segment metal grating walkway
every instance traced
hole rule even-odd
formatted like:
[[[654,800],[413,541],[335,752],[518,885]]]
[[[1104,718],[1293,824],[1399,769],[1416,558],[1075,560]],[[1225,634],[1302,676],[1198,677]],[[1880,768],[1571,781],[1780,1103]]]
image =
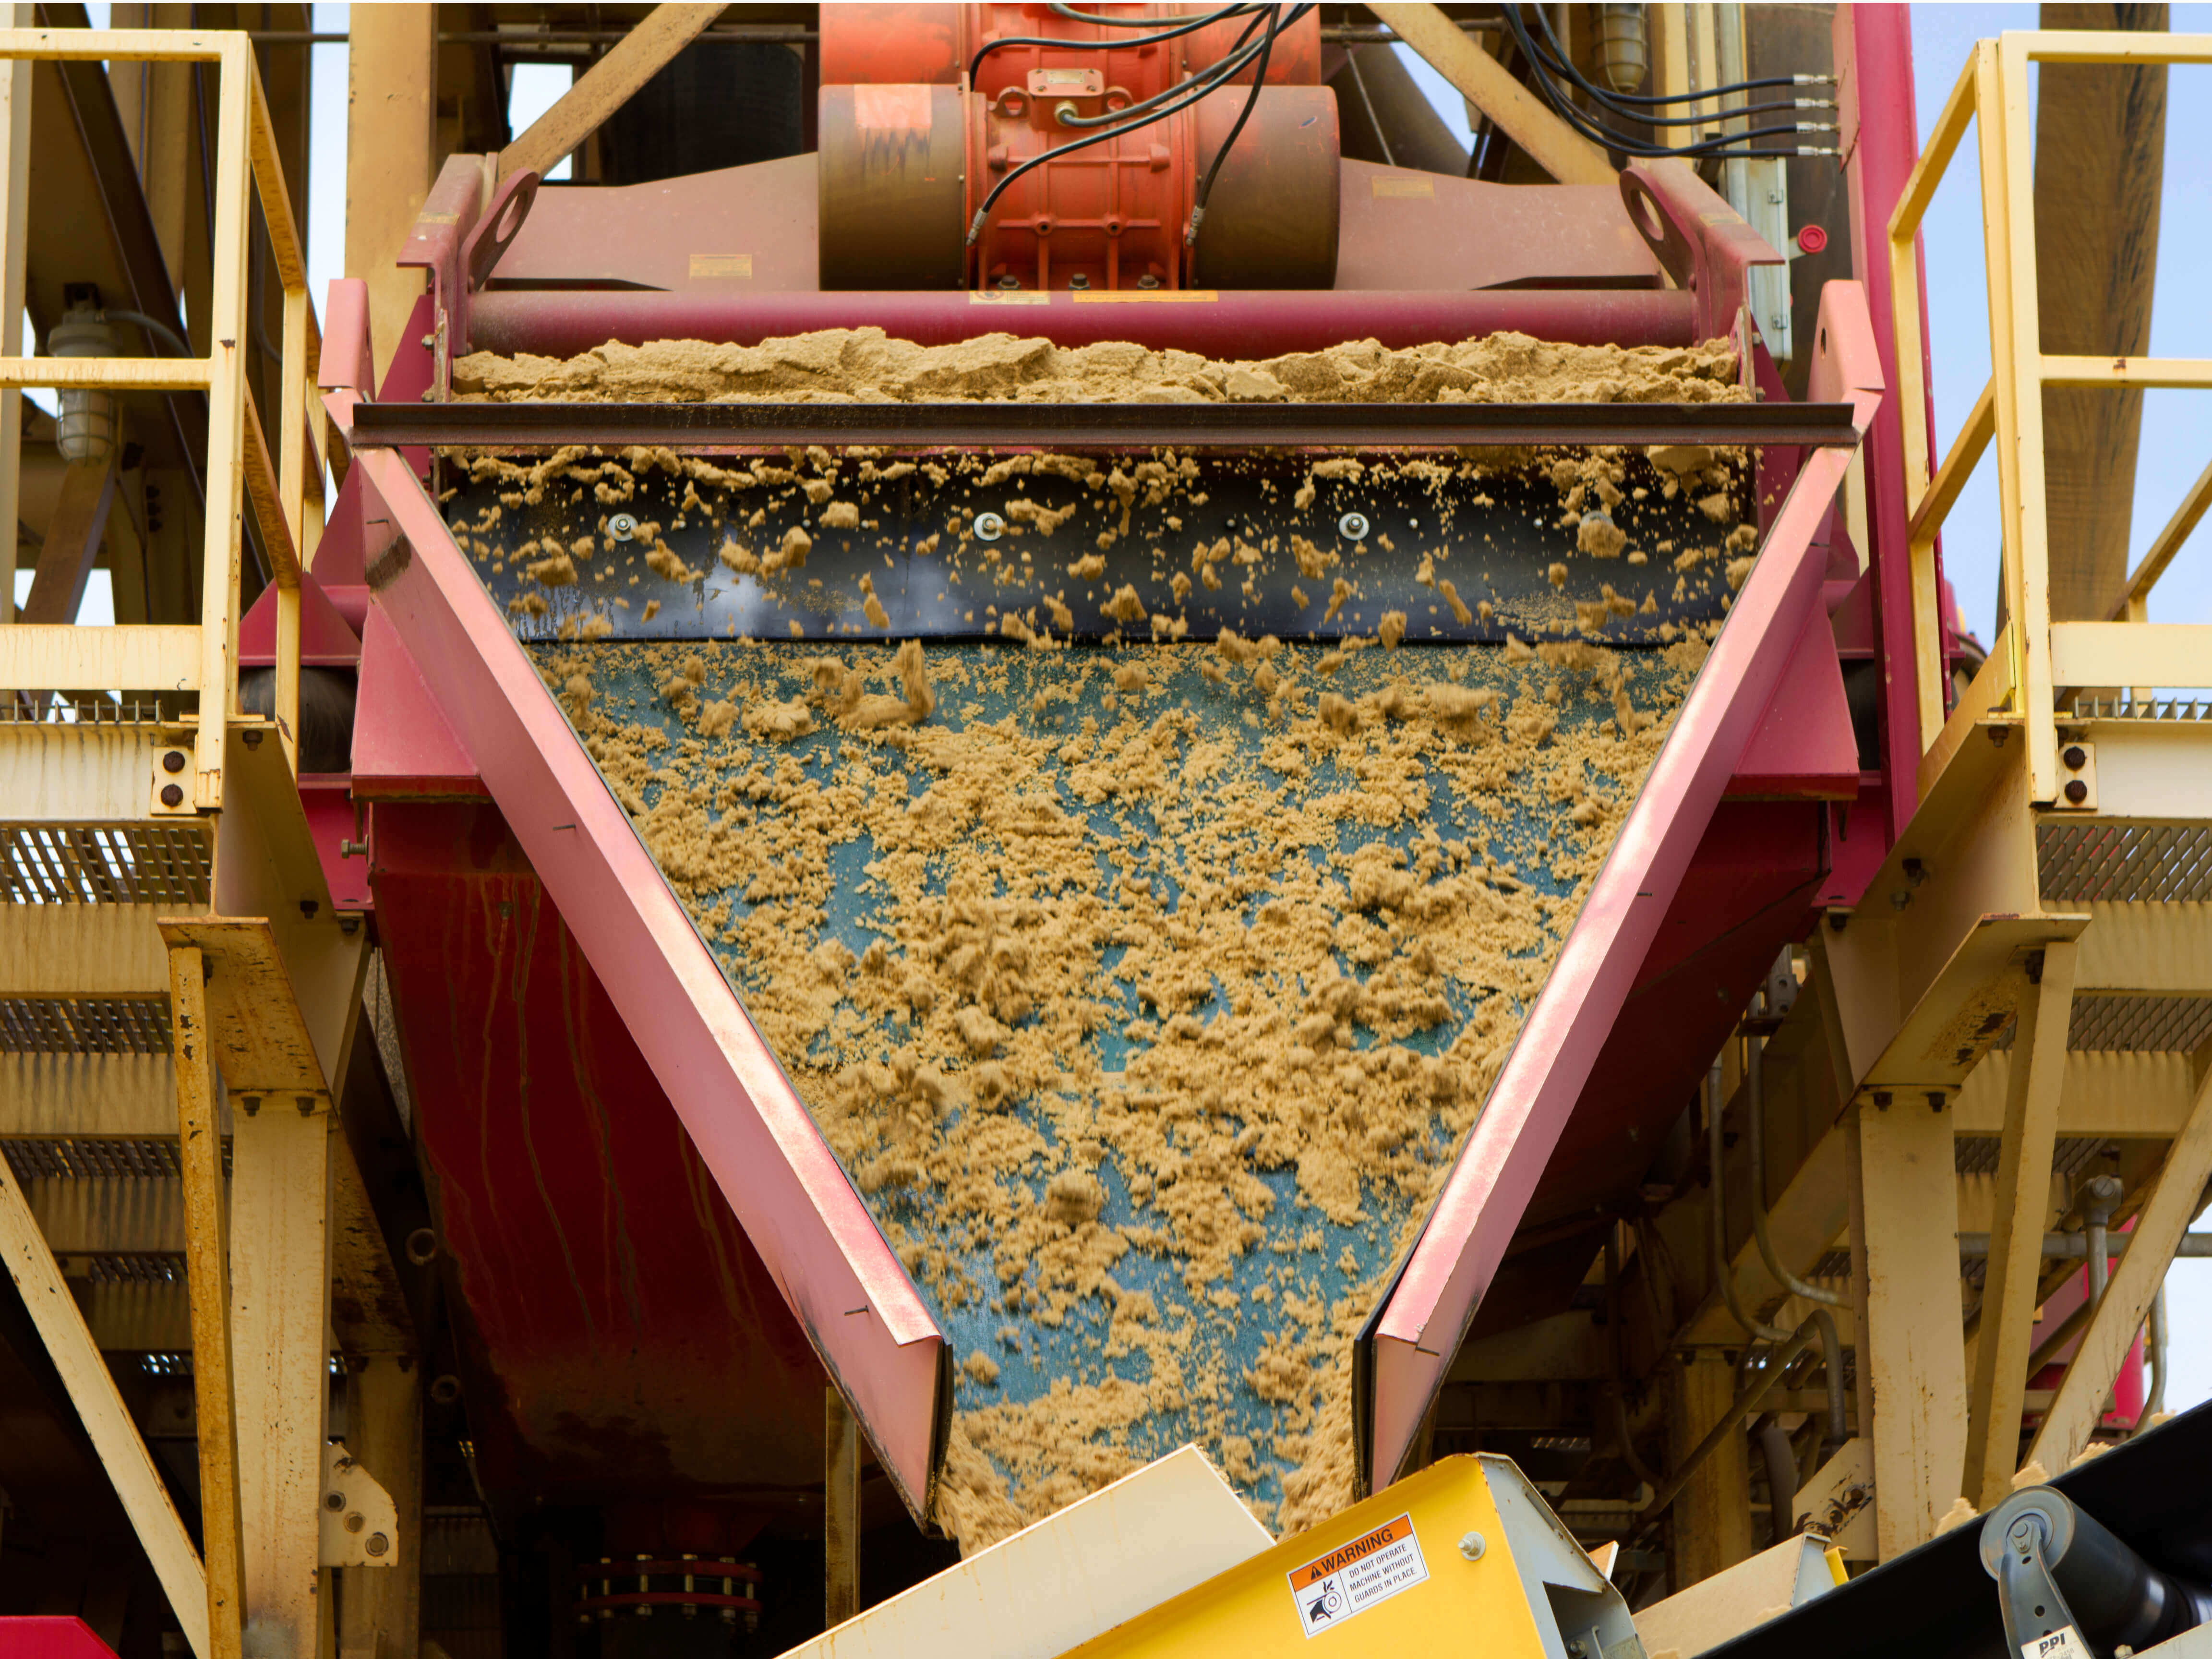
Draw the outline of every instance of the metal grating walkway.
[[[2118,1050],[2144,1052],[2192,1052],[2212,1037],[2212,997],[2179,995],[2082,995],[2074,1000],[2067,1046],[2072,1050]]]
[[[2172,902],[2212,900],[2212,824],[2051,818],[2039,823],[2037,834],[2042,896],[2048,902]]]
[[[1995,1175],[1998,1167],[2001,1139],[1998,1136],[1960,1135],[1954,1139],[1954,1171],[1960,1175]],[[2052,1168],[2056,1173],[2075,1176],[2086,1171],[2112,1143],[2104,1137],[2061,1137],[2055,1142]]]
[[[94,824],[0,823],[0,900],[17,903],[152,903],[196,910],[208,906],[212,874],[212,826],[202,819]]]
[[[101,1053],[168,1054],[172,1047],[169,1006],[167,997],[53,998],[0,996],[0,1053],[64,1054]]]
[[[28,1138],[0,1142],[0,1151],[20,1182],[44,1179],[181,1178],[175,1138],[118,1139]],[[231,1141],[225,1136],[221,1143],[225,1174],[230,1171]]]

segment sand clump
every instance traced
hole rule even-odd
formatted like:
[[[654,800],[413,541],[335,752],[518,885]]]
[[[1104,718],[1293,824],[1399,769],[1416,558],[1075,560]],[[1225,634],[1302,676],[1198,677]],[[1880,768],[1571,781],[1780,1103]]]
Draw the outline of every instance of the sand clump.
[[[1687,348],[1558,344],[1515,332],[1393,349],[1369,339],[1255,362],[1223,362],[1118,341],[1064,348],[1044,339],[997,332],[951,344],[923,346],[871,327],[820,331],[749,346],[686,340],[629,345],[612,341],[568,359],[474,352],[454,362],[453,388],[460,401],[905,402],[999,400],[1059,402],[1710,403],[1747,400],[1732,344],[1722,340]]]
[[[963,1358],[939,1519],[972,1551],[1195,1437],[1280,1529],[1311,1524],[1352,1499],[1349,1358],[1358,1328],[1461,1145],[1703,655],[1698,641],[1659,653],[1549,645],[1517,651],[1331,651],[1224,635],[1223,642],[1031,650],[726,643],[538,647],[549,683]]]

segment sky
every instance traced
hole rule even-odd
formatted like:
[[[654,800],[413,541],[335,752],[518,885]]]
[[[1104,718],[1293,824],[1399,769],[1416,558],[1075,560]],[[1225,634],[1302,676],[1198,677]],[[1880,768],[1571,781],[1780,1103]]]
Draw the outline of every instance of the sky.
[[[2171,71],[2160,243],[2152,322],[2153,356],[2212,357],[2212,307],[2203,304],[2202,276],[2212,255],[2212,170],[2198,160],[2212,153],[2212,67],[2177,67]],[[1947,448],[1990,372],[1975,146],[1971,133],[1954,160],[1924,226],[1938,454]],[[2212,455],[2212,395],[2154,390],[2146,394],[2130,556],[2136,562]],[[343,267],[348,48],[315,46],[307,239],[311,290],[320,299]],[[1923,141],[1977,40],[2038,25],[2034,4],[1919,4],[1913,9],[1917,106]],[[1966,627],[1987,642],[1996,612],[1997,555],[1993,457],[1987,459],[1947,523],[1943,556]],[[2174,1410],[2212,1398],[2212,1259],[2177,1261],[2166,1279],[2172,1342],[2166,1401]],[[2151,596],[2153,622],[2212,623],[2212,560],[2201,545],[2184,551]],[[571,72],[561,66],[526,66],[516,70],[508,116],[518,134],[565,90]],[[1470,137],[1463,100],[1423,59],[1399,46],[1409,70],[1462,142]],[[2212,4],[2179,4],[2171,10],[2175,32],[2212,32]],[[88,590],[83,622],[113,620],[104,570]],[[347,27],[347,5],[314,5],[314,30],[341,33]],[[107,5],[90,5],[93,27],[106,27]],[[18,574],[18,601],[27,593],[29,571]]]

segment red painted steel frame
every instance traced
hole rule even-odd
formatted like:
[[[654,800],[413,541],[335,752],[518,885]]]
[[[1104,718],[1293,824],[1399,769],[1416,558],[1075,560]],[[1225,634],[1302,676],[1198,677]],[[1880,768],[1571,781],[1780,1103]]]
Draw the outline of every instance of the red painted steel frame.
[[[882,1464],[915,1515],[926,1517],[951,1404],[949,1357],[940,1332],[690,921],[412,471],[397,453],[363,453],[355,465],[402,540],[370,563],[368,585],[458,735],[729,1203],[830,1372],[855,1407]]]
[[[1895,383],[1893,306],[1887,250],[1887,225],[1918,155],[1909,5],[1848,3],[1837,8],[1832,32],[1852,234],[1854,274],[1864,287],[1877,351],[1888,383]],[[1881,676],[1881,755],[1888,785],[1887,841],[1893,842],[1917,811],[1920,740],[1901,412],[1891,398],[1878,413],[1863,450]],[[1927,315],[1925,264],[1916,256],[1922,315]],[[1928,338],[1923,334],[1923,385],[1933,386]]]
[[[1830,448],[1808,454],[1727,622],[1492,1090],[1469,1140],[1389,1295],[1360,1340],[1364,1409],[1355,1413],[1362,1470],[1375,1486],[1395,1478],[1415,1444],[1420,1424],[1587,1088],[1597,1055],[1615,1026],[1690,863],[1820,602],[1827,549],[1814,541],[1852,452]],[[1863,437],[1881,403],[1883,380],[1863,295],[1855,283],[1831,283],[1824,292],[1810,398],[1852,403]]]
[[[495,805],[407,797],[380,798],[373,816],[378,933],[399,1021],[418,1145],[438,1184],[440,1247],[466,1310],[476,1468],[487,1490],[554,1503],[679,1498],[730,1524],[791,1515],[821,1488],[823,1370],[761,1255],[735,1217],[599,974]],[[374,629],[363,676],[368,721],[423,723],[397,677],[415,672],[389,629]],[[419,747],[403,759],[405,775],[363,781],[380,791],[437,781],[441,757]],[[657,1538],[632,1538],[617,1553],[663,1547]],[[374,746],[399,759],[395,732]],[[733,1546],[718,1535],[700,1553],[723,1553]]]
[[[1137,337],[1156,350],[1177,348],[1222,358],[1262,358],[1370,337],[1394,349],[1510,330],[1560,343],[1687,345],[1695,338],[1696,298],[1687,292],[1646,289],[1415,291],[1242,290],[1107,303],[1060,293],[1011,305],[963,292],[757,293],[494,290],[474,295],[470,313],[471,346],[478,350],[570,357],[606,343],[695,339],[747,343],[828,328],[881,326],[892,338],[951,344],[996,329],[1073,346]]]

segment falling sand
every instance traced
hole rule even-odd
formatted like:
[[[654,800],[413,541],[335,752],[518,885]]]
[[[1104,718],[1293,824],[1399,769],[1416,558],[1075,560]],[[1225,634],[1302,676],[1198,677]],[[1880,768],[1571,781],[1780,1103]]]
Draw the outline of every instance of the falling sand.
[[[1678,446],[1645,453],[1647,489],[1613,450],[1314,461],[1289,510],[1306,514],[1320,489],[1418,474],[1485,510],[1484,477],[1534,464],[1559,496],[1560,559],[1532,593],[1477,592],[1480,573],[1424,557],[1403,592],[1372,591],[1355,557],[1293,534],[1207,545],[1183,531],[1109,576],[1107,555],[1139,512],[1206,500],[1188,458],[1113,467],[1074,458],[787,454],[788,468],[641,450],[471,462],[501,494],[459,529],[490,574],[512,559],[533,579],[508,605],[550,684],[945,1330],[956,1359],[954,1424],[934,1518],[972,1552],[1194,1439],[1280,1532],[1315,1523],[1352,1500],[1352,1346],[1451,1167],[1701,664],[1712,623],[1650,628],[1671,646],[1617,651],[1589,640],[1425,646],[1440,615],[1589,635],[1749,562],[1729,456]],[[474,354],[454,366],[463,397],[582,400],[1732,401],[1744,397],[1725,344],[1682,349],[1558,347],[1514,335],[1391,352],[1370,341],[1244,364],[1116,343],[1069,349],[1004,334],[927,349],[866,328],[739,345],[611,343],[568,361]],[[788,596],[826,592],[805,530],[767,531],[750,500],[805,501],[817,529],[877,532],[870,490],[919,472],[933,489],[1008,486],[1005,543],[972,541],[964,517],[894,553],[989,595],[1076,511],[1019,495],[1025,477],[1079,479],[1090,501],[1051,555],[1079,586],[967,614],[994,642],[607,641],[639,559],[700,604],[724,580]],[[501,513],[605,514],[660,470],[726,538],[703,583],[649,521],[623,553],[591,535],[513,547]],[[1295,605],[1350,640],[1185,639],[1183,605],[1294,557]],[[1644,542],[1631,526],[1644,501],[1715,498],[1710,535]],[[1602,561],[1620,586],[1570,603],[1567,559]],[[831,612],[886,627],[877,577]]]
[[[1279,1528],[1310,1524],[1352,1501],[1351,1342],[1464,1139],[1696,669],[1703,642],[1619,654],[1585,643],[1467,650],[1332,650],[1268,641],[1034,650],[728,642],[539,647],[538,659],[591,751],[963,1357],[939,1521],[972,1551],[1190,1439],[1199,1440]]]

